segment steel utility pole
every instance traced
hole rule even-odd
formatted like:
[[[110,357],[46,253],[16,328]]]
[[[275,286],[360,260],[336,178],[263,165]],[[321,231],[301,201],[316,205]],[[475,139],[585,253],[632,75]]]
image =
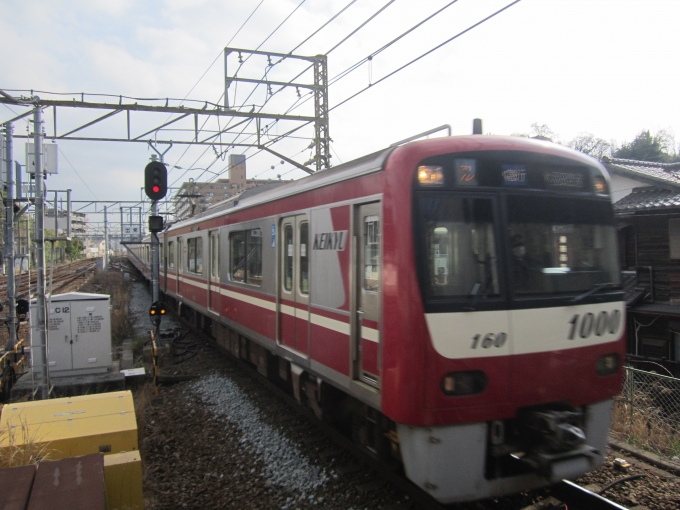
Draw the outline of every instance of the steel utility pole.
[[[50,386],[49,377],[48,338],[46,324],[47,319],[46,308],[45,263],[45,257],[44,246],[45,242],[44,229],[44,196],[45,198],[43,175],[43,156],[42,109],[37,105],[34,111],[34,140],[35,182],[35,235],[34,239],[36,266],[36,324],[32,325],[36,334],[33,338],[38,340],[36,347],[40,350],[43,363],[41,370],[41,380],[39,384],[42,400],[49,399],[49,390]],[[36,104],[40,100],[36,98]]]
[[[160,298],[159,285],[159,268],[160,264],[159,249],[159,241],[157,231],[155,231],[150,228],[151,240],[152,270],[152,302],[154,303],[158,302]],[[151,157],[152,162],[156,162],[160,157],[160,163],[163,163],[164,154],[168,152],[172,146],[172,143],[165,151],[161,152],[149,142],[149,145],[159,156],[153,155]],[[151,217],[158,217],[158,200],[152,200]],[[167,181],[163,186],[167,188]]]
[[[12,123],[5,123],[6,186],[5,211],[5,251],[4,255],[7,272],[8,325],[9,331],[9,339],[6,347],[6,351],[12,351],[17,342],[16,331],[16,323],[17,319],[16,312],[15,263],[14,236],[14,200],[13,157],[13,127]]]
[[[104,210],[104,248],[103,265],[103,269],[107,270],[109,263],[109,244],[108,227],[107,208],[105,205]]]

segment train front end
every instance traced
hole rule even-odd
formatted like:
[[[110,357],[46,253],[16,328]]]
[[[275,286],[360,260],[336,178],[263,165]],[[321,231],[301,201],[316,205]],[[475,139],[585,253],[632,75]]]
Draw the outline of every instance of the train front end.
[[[551,143],[500,137],[471,136],[431,141],[400,148],[390,158],[386,170],[393,192],[385,201],[384,360],[383,412],[396,422],[400,449],[407,476],[442,503],[491,497],[577,477],[603,463],[614,397],[620,389],[624,354],[624,306],[617,254],[617,240],[607,172],[597,161]],[[399,197],[400,189],[408,190],[410,196]],[[409,246],[410,256],[397,255]]]

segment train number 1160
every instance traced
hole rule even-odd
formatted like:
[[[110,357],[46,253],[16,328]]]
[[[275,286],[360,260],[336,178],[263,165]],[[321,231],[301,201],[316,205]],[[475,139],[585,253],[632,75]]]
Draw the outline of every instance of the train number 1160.
[[[581,315],[576,313],[569,321],[570,327],[568,337],[569,340],[573,340],[577,335],[583,339],[590,337],[593,333],[597,336],[601,336],[606,333],[615,334],[619,329],[621,325],[621,313],[618,309],[610,312],[602,311],[595,315],[592,313],[588,313]]]

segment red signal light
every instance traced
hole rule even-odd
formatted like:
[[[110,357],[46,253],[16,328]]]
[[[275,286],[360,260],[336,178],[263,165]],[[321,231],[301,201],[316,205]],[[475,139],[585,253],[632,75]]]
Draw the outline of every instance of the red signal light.
[[[152,189],[154,193],[158,193],[160,191],[160,187],[158,185],[154,185],[152,188]]]

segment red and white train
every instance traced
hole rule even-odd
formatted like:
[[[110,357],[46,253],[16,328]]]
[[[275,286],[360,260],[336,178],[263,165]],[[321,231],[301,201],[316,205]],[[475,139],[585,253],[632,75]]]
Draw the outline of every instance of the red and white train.
[[[596,160],[558,145],[530,139],[474,135],[418,141],[390,148],[276,188],[243,197],[171,226],[161,237],[161,290],[167,300],[230,352],[255,364],[260,372],[284,386],[322,417],[341,426],[356,440],[379,455],[391,455],[400,460],[408,477],[439,501],[448,503],[498,496],[581,475],[603,463],[613,400],[622,382],[624,313],[608,173]],[[139,246],[134,262],[148,275],[148,246]]]

